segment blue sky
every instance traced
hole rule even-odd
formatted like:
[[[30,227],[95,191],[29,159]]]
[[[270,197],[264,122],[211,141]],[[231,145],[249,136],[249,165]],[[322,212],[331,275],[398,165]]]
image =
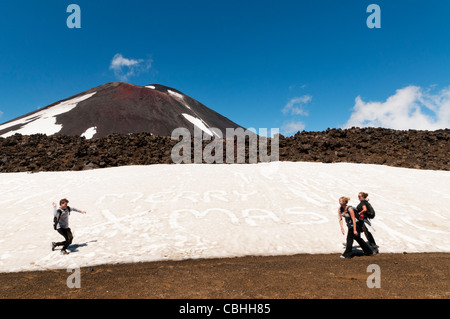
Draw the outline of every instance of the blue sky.
[[[366,0],[265,1],[241,0],[213,1],[209,0],[173,1],[134,0],[124,1],[58,0],[24,1],[1,1],[0,8],[0,122],[4,122],[70,96],[107,82],[124,81],[138,85],[162,84],[179,90],[245,127],[262,128],[279,128],[283,134],[290,135],[299,130],[316,131],[349,126],[377,126],[397,128],[437,129],[450,126],[450,0]],[[81,29],[69,29],[65,23],[69,15],[65,10],[73,2],[81,7]],[[365,11],[372,2],[381,8],[381,29],[368,29],[366,22],[370,14]],[[121,74],[111,68],[112,59],[120,55],[134,66],[119,65]]]

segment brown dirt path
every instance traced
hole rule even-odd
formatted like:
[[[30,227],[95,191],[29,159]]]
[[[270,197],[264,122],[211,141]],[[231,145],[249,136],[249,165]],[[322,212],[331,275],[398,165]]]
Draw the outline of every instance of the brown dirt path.
[[[450,254],[442,253],[428,253],[426,254],[384,254],[368,257],[355,257],[348,260],[340,259],[338,254],[324,255],[305,255],[192,260],[94,266],[81,269],[81,288],[68,289],[66,281],[71,274],[64,270],[56,270],[37,272],[7,273],[0,274],[0,298],[5,299],[86,299],[129,299],[248,299],[294,299],[327,298],[337,299],[346,298],[427,298],[450,299]],[[380,280],[381,288],[368,288],[367,280],[371,273],[366,270],[370,264],[377,264],[381,269]]]

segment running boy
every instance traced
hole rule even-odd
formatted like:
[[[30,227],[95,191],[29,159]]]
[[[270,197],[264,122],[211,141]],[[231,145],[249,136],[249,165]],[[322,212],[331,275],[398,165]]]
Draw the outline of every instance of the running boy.
[[[58,210],[56,207],[56,203],[52,202],[53,208],[53,212],[55,219],[55,228],[65,239],[65,241],[56,243],[52,241],[52,251],[54,251],[56,246],[63,246],[61,250],[61,254],[70,254],[66,250],[72,242],[73,238],[73,235],[69,226],[69,217],[71,211],[79,212],[82,214],[86,214],[86,211],[82,211],[75,208],[72,208],[68,206],[69,201],[66,199],[60,199],[60,207]]]

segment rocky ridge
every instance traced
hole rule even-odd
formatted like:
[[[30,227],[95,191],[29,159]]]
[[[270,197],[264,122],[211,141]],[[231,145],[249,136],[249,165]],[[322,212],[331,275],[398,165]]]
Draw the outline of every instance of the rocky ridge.
[[[353,128],[349,129],[331,129],[321,132],[300,132],[290,137],[279,136],[279,161],[300,161],[330,163],[342,162],[387,165],[397,167],[434,170],[450,170],[450,129],[431,131],[418,131],[414,130],[402,131],[378,128]],[[133,134],[115,134],[101,138],[87,139],[83,137],[60,135],[48,136],[40,134],[26,136],[18,134],[5,138],[0,138],[0,172],[77,171],[91,169],[132,165],[173,164],[171,153],[172,149],[179,141],[173,140],[168,136],[158,136],[147,133],[137,133]],[[226,152],[226,144],[224,139],[224,157]],[[246,152],[248,162],[248,146]],[[204,146],[209,142],[203,141]]]

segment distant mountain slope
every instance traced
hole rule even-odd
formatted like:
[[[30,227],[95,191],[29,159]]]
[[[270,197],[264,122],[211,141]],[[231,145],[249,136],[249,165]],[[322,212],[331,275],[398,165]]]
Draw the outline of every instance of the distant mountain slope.
[[[0,137],[6,137],[19,133],[23,135],[42,134],[50,135],[59,134],[73,136],[84,136],[88,138],[100,138],[115,133],[121,134],[138,133],[150,133],[161,136],[170,136],[173,130],[180,127],[188,128],[193,136],[195,125],[208,134],[213,135],[211,128],[216,128],[225,133],[226,128],[236,128],[240,126],[192,98],[175,89],[160,85],[149,85],[144,87],[120,82],[113,82],[96,87],[45,107],[0,125]]]

